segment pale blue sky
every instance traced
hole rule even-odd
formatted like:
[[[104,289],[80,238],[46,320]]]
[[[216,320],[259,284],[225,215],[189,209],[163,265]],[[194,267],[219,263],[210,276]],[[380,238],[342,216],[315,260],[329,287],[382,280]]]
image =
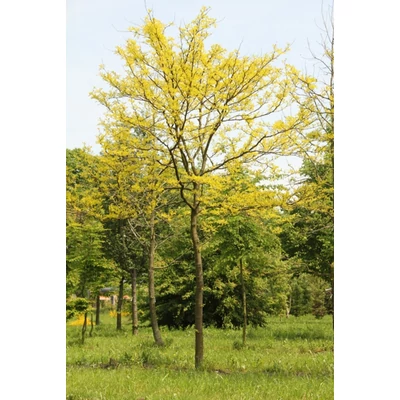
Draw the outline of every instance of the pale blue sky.
[[[210,15],[219,21],[210,41],[216,42],[229,49],[240,47],[243,54],[269,52],[274,44],[283,47],[288,43],[292,44],[290,53],[285,57],[298,68],[304,68],[309,55],[307,39],[313,49],[318,51],[321,38],[322,16],[332,4],[334,0],[248,0],[244,1],[232,0],[147,0],[147,7],[153,10],[156,17],[164,22],[174,21],[177,25],[190,21],[196,16],[203,5],[211,7]],[[129,26],[140,24],[146,13],[144,0],[67,0],[67,109],[66,140],[68,148],[81,147],[83,142],[96,148],[97,125],[104,109],[88,96],[94,86],[101,86],[102,82],[98,75],[99,64],[104,63],[107,69],[118,70],[122,67],[120,59],[112,53],[116,45],[123,45],[130,34],[125,32]]]

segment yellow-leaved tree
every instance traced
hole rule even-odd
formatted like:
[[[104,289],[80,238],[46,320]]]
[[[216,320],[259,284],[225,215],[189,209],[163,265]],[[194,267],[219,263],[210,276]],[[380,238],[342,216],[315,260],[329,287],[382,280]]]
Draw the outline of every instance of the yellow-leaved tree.
[[[228,51],[217,44],[208,45],[209,32],[215,25],[215,20],[209,16],[209,8],[203,8],[193,21],[179,28],[175,38],[167,35],[167,30],[172,26],[163,24],[149,11],[142,26],[130,28],[134,37],[126,41],[125,47],[117,47],[116,52],[124,62],[125,72],[122,76],[101,67],[101,76],[109,86],[109,90],[95,89],[90,95],[108,109],[105,119],[107,124],[137,129],[154,138],[157,149],[163,154],[159,162],[174,171],[176,185],[179,189],[181,198],[190,210],[190,224],[196,274],[195,307],[195,368],[202,366],[204,352],[203,335],[203,270],[199,232],[199,218],[203,205],[204,187],[211,187],[219,180],[215,178],[232,163],[238,160],[249,162],[256,158],[260,162],[265,162],[271,155],[285,154],[291,141],[289,137],[297,126],[308,123],[302,115],[284,117],[283,112],[291,103],[292,81],[288,76],[289,65],[276,65],[279,57],[287,51],[274,47],[270,53],[258,56],[241,56],[239,50]]]
[[[129,234],[133,241],[141,247],[147,265],[149,306],[151,324],[156,345],[164,345],[158,325],[156,311],[155,278],[154,274],[157,242],[157,225],[167,222],[170,217],[168,208],[172,195],[168,189],[171,179],[171,171],[162,166],[165,161],[157,147],[153,136],[147,135],[139,129],[133,130],[118,124],[103,123],[104,132],[98,137],[102,150],[99,159],[99,169],[97,191],[104,199],[104,220],[118,221],[118,235],[122,252],[122,261],[129,252],[127,240]],[[136,285],[136,266],[132,263],[125,262],[131,275],[133,291]],[[133,334],[137,333],[137,309],[133,308]],[[136,301],[136,293],[132,292],[133,306]]]

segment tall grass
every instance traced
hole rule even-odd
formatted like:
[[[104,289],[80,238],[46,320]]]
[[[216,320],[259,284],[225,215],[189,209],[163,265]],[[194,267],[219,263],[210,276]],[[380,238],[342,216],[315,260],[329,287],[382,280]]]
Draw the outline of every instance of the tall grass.
[[[84,345],[79,343],[80,328],[76,326],[67,326],[67,399],[72,400],[105,399],[109,400],[156,399],[309,399],[333,400],[333,337],[331,318],[327,316],[320,320],[309,316],[287,319],[271,318],[267,328],[249,328],[247,346],[241,346],[241,330],[204,329],[205,355],[204,365],[201,371],[194,369],[194,333],[192,329],[171,331],[162,329],[165,347],[158,347],[153,344],[151,329],[141,328],[138,336],[132,336],[128,324],[123,332],[117,332],[110,318],[95,329],[93,337],[87,339]]]

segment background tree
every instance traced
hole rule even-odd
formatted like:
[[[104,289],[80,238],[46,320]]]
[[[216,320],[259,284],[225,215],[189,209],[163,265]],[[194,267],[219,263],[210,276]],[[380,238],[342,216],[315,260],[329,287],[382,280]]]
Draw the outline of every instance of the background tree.
[[[103,226],[97,221],[89,220],[82,223],[70,222],[67,227],[67,232],[66,236],[67,240],[67,294],[75,293],[79,297],[88,297],[89,293],[97,293],[97,288],[100,288],[113,275],[114,271],[113,265],[110,261],[106,259],[103,249],[103,244],[105,235]]]
[[[86,193],[91,188],[85,171],[90,168],[96,168],[95,159],[90,156],[86,149],[75,149],[67,151],[67,224],[66,228],[67,266],[66,274],[67,296],[73,293],[81,297],[93,296],[101,286],[113,278],[115,272],[113,263],[106,256],[104,252],[105,230],[101,222],[92,216],[91,203],[86,201]]]
[[[262,280],[268,272],[270,263],[279,263],[280,259],[280,248],[279,239],[253,218],[245,214],[229,217],[226,224],[219,227],[212,240],[213,245],[218,253],[220,264],[226,264],[229,268],[236,269],[238,273],[236,284],[240,287],[242,308],[242,341],[243,347],[246,343],[246,331],[248,320],[248,306],[247,299],[248,295],[256,297],[257,291],[262,288],[257,288],[257,278]],[[250,291],[246,290],[251,281],[253,283]]]
[[[169,208],[168,204],[173,198],[168,190],[168,171],[160,163],[161,156],[151,144],[154,138],[137,129],[132,130],[120,125],[111,126],[104,122],[104,133],[98,137],[102,148],[100,160],[99,190],[104,200],[104,220],[118,221],[119,231],[113,233],[114,241],[117,237],[120,244],[114,243],[114,248],[119,250],[119,264],[124,271],[130,271],[134,291],[137,269],[129,260],[136,259],[136,263],[143,263],[143,255],[145,255],[148,274],[148,292],[150,316],[154,339],[157,344],[162,345],[163,343],[158,324],[156,310],[155,277],[154,271],[155,267],[156,253],[159,242],[166,240],[159,235],[169,236],[170,232],[164,227],[168,225],[169,215]],[[133,304],[136,304],[136,297],[133,292]],[[132,308],[134,322],[136,314]]]
[[[300,176],[295,183],[296,188],[293,194],[291,214],[294,218],[290,227],[288,226],[282,238],[289,256],[301,258],[306,266],[304,271],[312,273],[328,282],[334,294],[334,254],[333,250],[334,234],[334,27],[332,10],[328,10],[328,17],[324,19],[324,24],[321,37],[321,56],[310,50],[312,56],[313,68],[318,68],[318,76],[314,77],[297,72],[293,73],[292,80],[296,89],[293,93],[293,98],[306,115],[309,123],[307,127],[300,128],[296,146],[298,153],[303,159]]]

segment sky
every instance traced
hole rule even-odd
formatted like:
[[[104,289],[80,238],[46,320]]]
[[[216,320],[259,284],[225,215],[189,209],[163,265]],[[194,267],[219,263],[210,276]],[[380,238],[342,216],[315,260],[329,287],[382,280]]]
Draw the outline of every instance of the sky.
[[[105,87],[99,75],[99,65],[104,64],[108,70],[121,71],[121,61],[113,52],[117,45],[123,45],[130,34],[126,32],[128,27],[141,24],[146,14],[146,7],[153,10],[155,17],[166,23],[173,22],[177,25],[187,23],[194,19],[203,5],[211,8],[210,16],[217,19],[217,27],[213,32],[211,40],[230,50],[240,47],[242,54],[259,54],[271,51],[274,44],[283,47],[290,43],[291,51],[284,57],[301,70],[308,64],[308,69],[313,67],[307,60],[310,56],[309,46],[318,53],[320,46],[323,23],[323,18],[332,6],[332,1],[323,0],[249,0],[245,1],[231,0],[168,0],[73,0],[67,0],[67,53],[66,140],[67,148],[81,147],[84,143],[92,147],[95,151],[99,149],[95,139],[98,134],[98,122],[105,110],[88,96],[93,87]]]

